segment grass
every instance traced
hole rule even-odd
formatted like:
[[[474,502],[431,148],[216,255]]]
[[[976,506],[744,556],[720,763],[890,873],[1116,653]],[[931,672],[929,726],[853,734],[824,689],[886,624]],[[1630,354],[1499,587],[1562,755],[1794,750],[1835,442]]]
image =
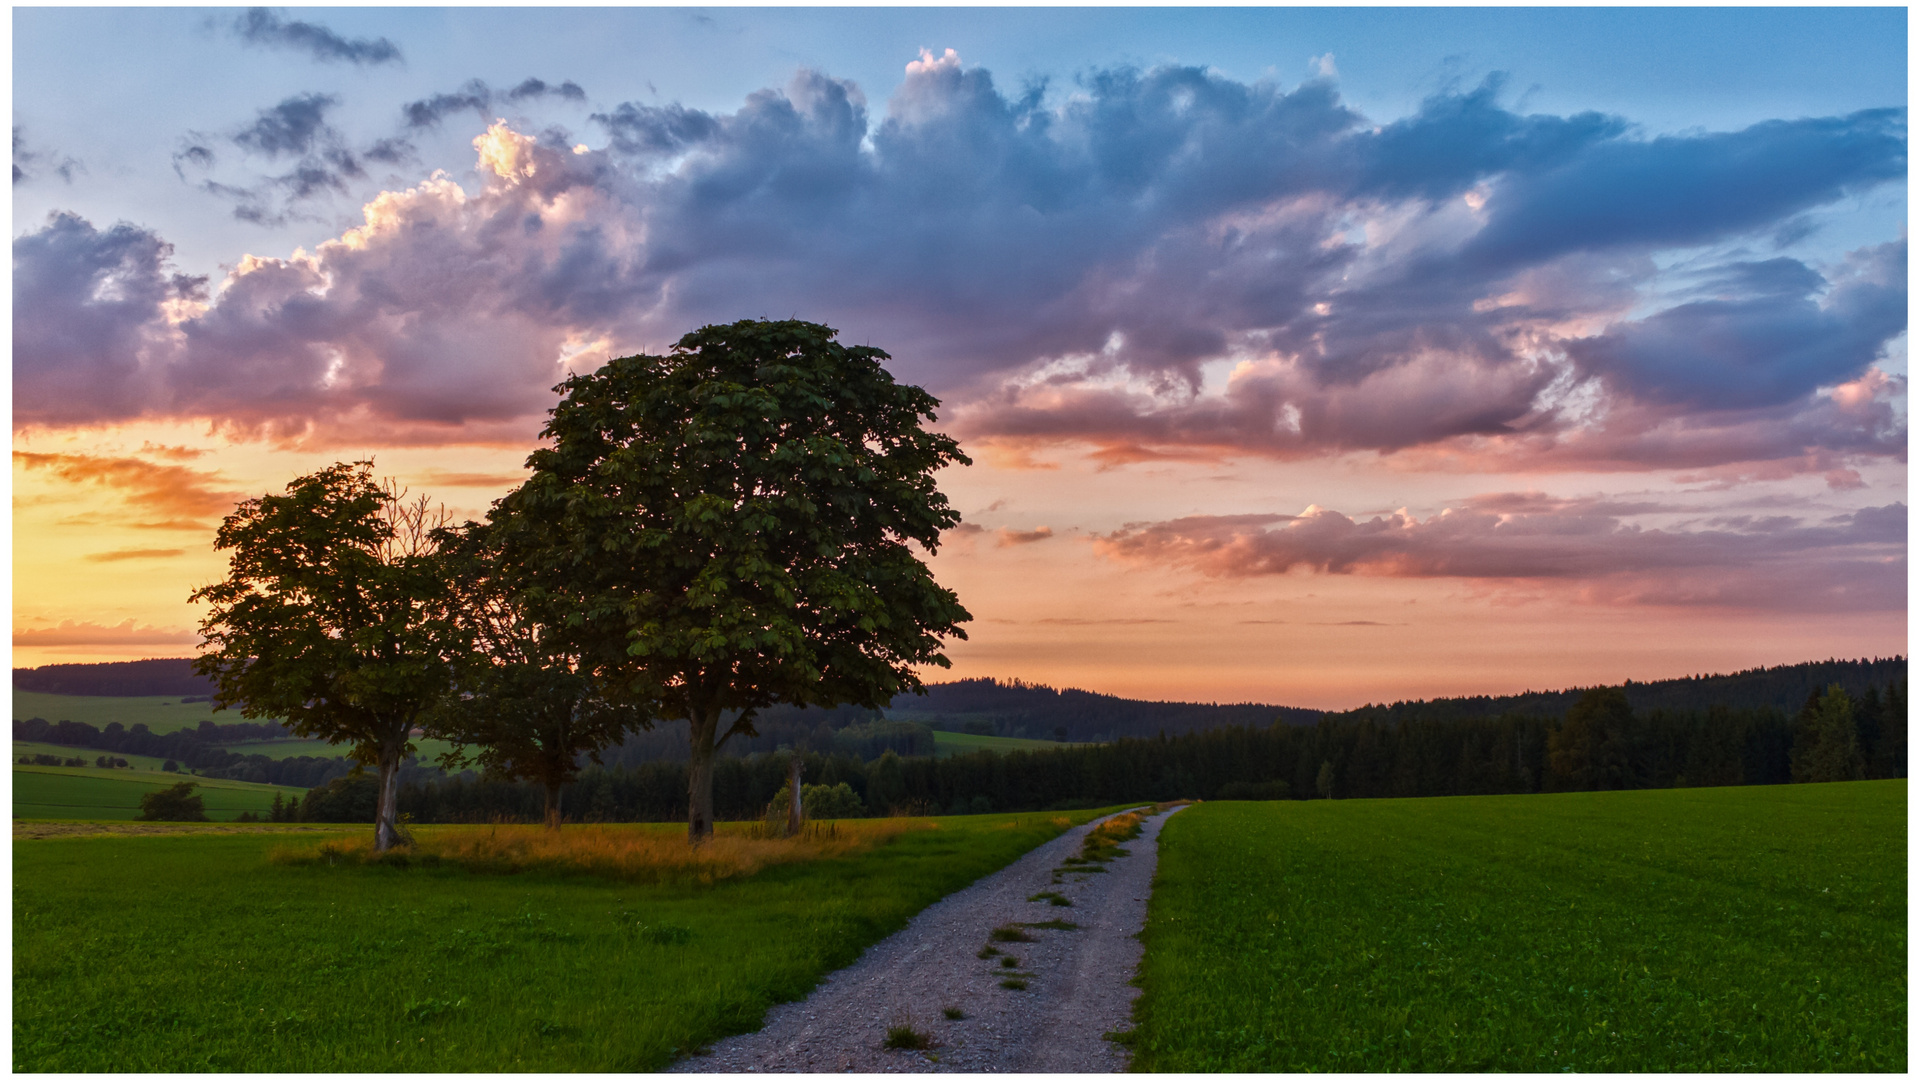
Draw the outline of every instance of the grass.
[[[12,759],[16,764],[20,757],[38,754],[51,754],[64,759],[83,756],[90,764],[99,756],[120,757],[128,762],[128,769],[118,771],[161,771],[165,758],[153,757],[87,748],[68,747],[50,743],[15,740],[13,744]]]
[[[88,723],[103,730],[111,723],[120,722],[129,729],[136,723],[145,723],[152,732],[160,734],[197,726],[203,719],[225,724],[244,722],[236,709],[215,714],[209,702],[183,703],[178,696],[114,697],[48,694],[15,689],[13,693],[14,719],[23,720],[37,716],[54,723],[66,720]]]
[[[965,1014],[963,1010],[957,1007],[949,1006],[942,1009],[942,1015],[948,1020],[953,1021],[957,1021],[965,1019]]]
[[[1206,804],[1172,817],[1161,834],[1157,884],[1150,905],[1132,1045],[1137,1069],[1198,1072],[1553,1071],[1904,1071],[1907,1066],[1906,782],[1882,782],[1477,798]]]
[[[905,1024],[897,1024],[889,1027],[882,1044],[886,1049],[905,1050],[926,1050],[931,1044],[931,1037]]]
[[[991,750],[1002,753],[1017,750],[1035,750],[1056,749],[1069,745],[1055,741],[962,733],[934,730],[936,757],[947,757],[984,750]]]
[[[1048,890],[1027,897],[1027,902],[1038,902],[1044,900],[1052,906],[1071,907],[1072,903],[1070,899],[1056,891]]]
[[[1008,923],[994,928],[990,933],[990,940],[1003,943],[1020,942],[1031,942],[1037,940],[1024,928],[1020,924]]]
[[[274,863],[268,853],[288,845],[292,829],[14,841],[13,1066],[20,1071],[290,1071],[294,1072],[653,1071],[716,1039],[757,1029],[770,1005],[803,997],[825,973],[845,965],[929,904],[1094,815],[1090,813],[949,817],[854,854],[779,864],[709,884],[688,880],[637,882],[572,872],[473,873],[454,865]],[[685,826],[633,825],[614,828],[673,836]],[[443,827],[419,827],[423,847]]]
[[[304,795],[303,789],[135,770],[15,765],[13,769],[13,817],[25,818],[133,821],[140,814],[140,796],[185,781],[195,782],[210,820],[230,821],[246,810],[264,814],[270,807],[275,793],[285,796]]]
[[[1051,920],[1019,924],[1025,927],[1036,929],[1046,929],[1071,931],[1079,929],[1079,925],[1068,920],[1055,918]]]
[[[940,828],[932,819],[885,818],[810,824],[800,836],[790,840],[772,836],[760,823],[722,823],[711,840],[694,849],[686,844],[684,830],[642,829],[616,825],[580,825],[555,832],[536,825],[448,826],[419,830],[414,845],[381,855],[374,852],[370,830],[314,845],[292,845],[271,851],[270,859],[285,865],[389,862],[399,865],[450,863],[472,872],[498,874],[533,872],[587,875],[632,882],[688,882],[704,884],[756,874],[772,865],[860,855],[909,831]]]

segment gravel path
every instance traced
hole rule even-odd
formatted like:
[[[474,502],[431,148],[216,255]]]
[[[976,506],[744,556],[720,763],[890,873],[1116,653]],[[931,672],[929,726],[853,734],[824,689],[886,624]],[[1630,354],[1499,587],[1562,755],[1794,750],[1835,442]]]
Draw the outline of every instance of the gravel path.
[[[927,907],[899,932],[872,947],[854,964],[828,976],[808,999],[771,1008],[761,1031],[720,1041],[708,1052],[675,1063],[673,1072],[988,1072],[1067,1073],[1121,1071],[1129,1062],[1125,1048],[1102,1037],[1130,1026],[1131,1004],[1139,991],[1129,984],[1144,948],[1134,936],[1142,928],[1156,862],[1157,835],[1168,814],[1147,819],[1140,837],[1123,845],[1132,855],[1105,862],[1105,873],[1062,872],[1063,860],[1078,853],[1091,822],[1042,845],[1011,865]],[[993,929],[1012,923],[1040,923],[1058,919],[1077,923],[1078,929],[1029,928],[1033,942],[989,941]],[[933,1040],[926,1050],[887,1050],[882,1045],[890,1026],[909,1025]],[[1058,893],[1072,906],[1027,899],[1041,892]],[[1024,977],[1024,990],[1001,985],[1009,976]],[[947,1019],[946,1009],[958,1009],[963,1019]],[[989,944],[998,955],[978,955]]]

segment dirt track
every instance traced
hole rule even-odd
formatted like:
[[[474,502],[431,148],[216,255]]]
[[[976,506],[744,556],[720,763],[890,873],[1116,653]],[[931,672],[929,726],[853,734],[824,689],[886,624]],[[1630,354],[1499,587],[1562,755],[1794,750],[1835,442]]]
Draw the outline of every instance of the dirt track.
[[[936,1071],[1059,1073],[1119,1071],[1127,1067],[1126,1049],[1103,1036],[1130,1027],[1131,1003],[1139,992],[1130,984],[1143,948],[1134,936],[1142,927],[1156,862],[1157,836],[1167,813],[1147,819],[1140,837],[1122,846],[1132,854],[1103,864],[1105,872],[1060,872],[1065,858],[1077,853],[1092,822],[1043,845],[1006,868],[927,907],[900,932],[871,948],[856,963],[829,976],[808,999],[772,1008],[761,1031],[724,1040],[707,1052],[676,1063],[674,1072],[869,1072]],[[1026,928],[1032,942],[989,941],[995,927],[1058,920],[1076,923],[1077,929]],[[933,1040],[925,1050],[885,1049],[888,1028],[907,1026]],[[1049,890],[1065,896],[1071,907],[1027,898]],[[1024,978],[1024,990],[1002,986],[1008,977]],[[946,1009],[959,1010],[962,1019],[948,1019]],[[986,945],[999,954],[979,956]]]

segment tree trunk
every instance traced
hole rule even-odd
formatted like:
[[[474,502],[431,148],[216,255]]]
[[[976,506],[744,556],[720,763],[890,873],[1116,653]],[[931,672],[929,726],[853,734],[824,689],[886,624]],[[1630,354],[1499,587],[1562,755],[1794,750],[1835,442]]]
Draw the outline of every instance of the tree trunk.
[[[803,818],[803,806],[801,790],[803,759],[801,752],[797,748],[790,757],[789,768],[790,802],[786,833],[788,837],[796,836],[800,832]]]
[[[690,732],[688,839],[690,845],[697,846],[713,835],[713,807],[712,802],[713,760],[715,753],[715,730],[719,717],[719,709],[710,711],[696,710],[689,716]]]
[[[399,840],[397,825],[397,797],[398,775],[403,740],[398,743],[390,743],[381,747],[379,762],[379,790],[376,820],[376,852],[388,852]]]
[[[559,831],[561,827],[561,786],[558,782],[550,781],[545,784],[545,821],[547,830]]]

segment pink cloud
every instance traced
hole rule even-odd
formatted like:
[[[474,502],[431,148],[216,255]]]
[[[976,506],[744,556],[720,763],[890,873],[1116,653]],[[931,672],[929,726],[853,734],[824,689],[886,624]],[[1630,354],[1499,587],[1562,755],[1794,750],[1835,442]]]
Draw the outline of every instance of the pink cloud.
[[[159,628],[148,625],[137,625],[131,618],[122,623],[110,626],[96,623],[64,620],[56,627],[41,629],[23,629],[16,626],[13,633],[13,645],[18,646],[131,645],[191,644],[201,641],[197,633],[181,629]]]
[[[1096,551],[1122,561],[1187,567],[1209,576],[1235,578],[1295,571],[1389,577],[1470,579],[1494,583],[1554,584],[1592,602],[1829,610],[1898,610],[1905,604],[1905,507],[1898,503],[1811,523],[1788,517],[1728,517],[1686,527],[1648,528],[1630,519],[1665,508],[1588,499],[1560,499],[1528,494],[1500,494],[1476,499],[1423,520],[1403,512],[1362,521],[1317,506],[1298,516],[1256,515],[1187,518],[1128,526],[1095,540]]]

